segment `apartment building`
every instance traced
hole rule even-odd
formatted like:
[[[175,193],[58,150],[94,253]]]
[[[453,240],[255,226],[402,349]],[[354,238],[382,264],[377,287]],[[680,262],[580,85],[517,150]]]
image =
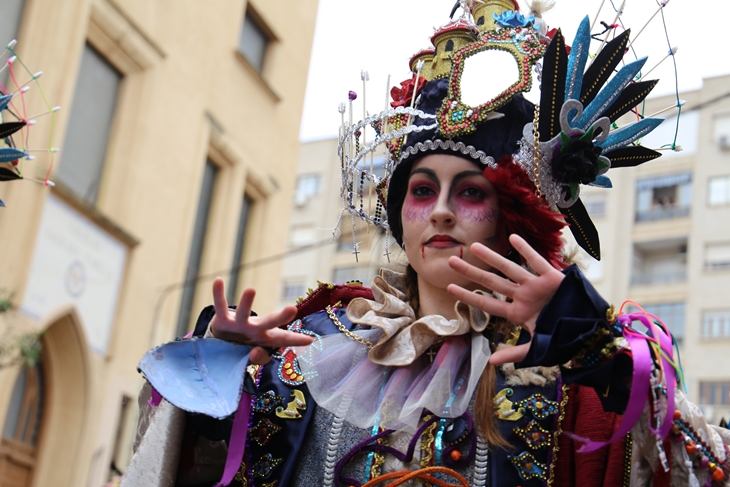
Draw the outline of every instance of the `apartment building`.
[[[0,18],[0,43],[18,38],[16,49],[26,65],[45,72],[41,81],[48,101],[63,108],[54,114],[54,143],[62,148],[50,175],[55,188],[19,181],[2,183],[0,221],[3,249],[0,259],[0,342],[5,346],[25,334],[40,335],[40,362],[25,368],[11,360],[0,364],[0,487],[99,486],[127,468],[136,424],[136,395],[143,381],[135,367],[146,350],[190,331],[199,309],[211,302],[210,286],[214,275],[224,275],[230,300],[247,284],[258,288],[257,311],[271,311],[276,304],[281,262],[269,257],[285,252],[291,195],[295,185],[299,128],[318,0],[214,0],[203,2],[160,2],[105,0],[7,0]],[[37,160],[24,165],[25,176],[43,180],[49,165],[47,154],[37,154]],[[46,111],[34,85],[26,96],[29,114]],[[51,134],[51,124],[43,118],[34,129],[38,150]],[[0,79],[14,89],[12,79]]]

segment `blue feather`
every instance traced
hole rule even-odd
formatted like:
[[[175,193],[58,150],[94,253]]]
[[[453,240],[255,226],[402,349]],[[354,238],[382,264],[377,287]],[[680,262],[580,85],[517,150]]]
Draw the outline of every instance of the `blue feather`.
[[[7,94],[9,95],[0,96],[0,110],[4,110],[10,102],[13,96],[12,94]]]
[[[19,159],[28,155],[25,151],[10,147],[4,147],[0,149],[0,162],[10,162]]]
[[[645,136],[661,124],[665,120],[660,118],[647,118],[612,133],[604,140],[596,143],[596,145],[602,147],[604,153],[612,151],[626,146],[632,143],[638,139]]]
[[[585,131],[589,126],[595,122],[599,115],[605,111],[621,94],[624,88],[633,80],[636,75],[642,68],[646,62],[647,58],[645,57],[630,63],[623,67],[599,93],[596,97],[585,109],[580,119],[575,122],[575,127]]]
[[[590,33],[590,21],[587,15],[581,23],[575,37],[568,62],[565,93],[565,100],[574,99],[579,99],[581,91],[585,67],[589,54],[591,38]]]
[[[610,178],[607,177],[603,175],[600,175],[589,185],[592,186],[607,188],[611,188],[613,187]]]
[[[212,338],[194,338],[167,343],[145,353],[138,366],[138,370],[144,374],[148,382],[169,402],[175,406],[186,411],[203,414],[220,419],[230,416],[238,409],[244,377],[249,360],[250,347]]]

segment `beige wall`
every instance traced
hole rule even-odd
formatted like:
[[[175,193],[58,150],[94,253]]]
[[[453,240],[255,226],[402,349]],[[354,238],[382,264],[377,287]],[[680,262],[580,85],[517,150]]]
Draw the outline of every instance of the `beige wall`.
[[[96,207],[75,206],[79,212],[129,248],[107,355],[88,350],[78,314],[70,307],[36,321],[12,310],[11,314],[19,329],[45,330],[46,364],[51,378],[34,485],[100,485],[106,478],[114,444],[121,396],[135,397],[142,380],[135,370],[137,361],[150,346],[174,338],[181,293],[179,289],[163,293],[164,287],[184,280],[205,159],[210,158],[219,168],[201,267],[201,275],[230,268],[243,193],[255,200],[247,234],[243,262],[256,261],[285,251],[288,220],[297,159],[299,126],[318,0],[250,0],[251,5],[275,35],[260,75],[236,51],[247,2],[226,0],[159,2],[136,0],[27,0],[16,48],[27,65],[45,72],[42,84],[51,103],[65,107],[56,116],[55,146],[63,143],[83,46],[88,40],[123,76]],[[0,213],[0,233],[5,251],[0,255],[0,288],[14,291],[14,305],[22,302],[44,202],[49,192],[71,204],[76,200],[65,191],[22,182],[4,183],[2,197],[10,206]],[[241,282],[259,289],[256,310],[270,311],[276,303],[280,262],[274,262],[245,270]],[[0,371],[0,421],[4,418],[17,369]],[[210,302],[210,278],[199,283],[193,312]],[[43,178],[48,162],[40,158],[36,165],[26,164],[26,174]],[[44,111],[37,97],[28,112]],[[48,129],[38,125],[38,139],[48,136]],[[79,395],[64,394],[72,385],[83,392]]]

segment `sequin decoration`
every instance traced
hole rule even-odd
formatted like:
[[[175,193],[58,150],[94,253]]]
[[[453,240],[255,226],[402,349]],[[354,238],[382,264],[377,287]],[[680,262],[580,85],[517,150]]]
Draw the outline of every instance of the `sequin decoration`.
[[[542,480],[546,480],[546,466],[541,464],[535,460],[534,456],[527,452],[524,452],[515,456],[509,456],[510,460],[517,469],[520,476],[523,480],[529,480],[534,478],[538,478]]]
[[[508,397],[512,396],[514,392],[512,388],[507,388],[500,391],[493,399],[493,404],[494,416],[501,420],[512,421],[516,421],[522,418],[525,413],[525,409],[520,407],[519,402],[516,406]]]
[[[297,356],[292,348],[285,348],[279,356],[281,360],[278,371],[279,379],[285,384],[291,387],[298,387],[305,383],[305,379],[299,366]],[[292,331],[298,333],[313,336],[318,341],[320,337],[316,333],[303,329],[301,320],[297,319],[287,327],[288,331]]]
[[[523,428],[517,427],[513,428],[514,433],[521,438],[527,443],[528,447],[534,450],[551,446],[552,440],[549,432],[541,427],[536,420],[532,420]]]
[[[278,479],[271,482],[267,483],[263,483],[262,482],[261,487],[277,487],[279,482],[279,480]]]
[[[253,408],[254,412],[258,413],[269,414],[276,408],[283,404],[284,398],[280,396],[275,395],[274,391],[268,391],[256,397]]]
[[[302,417],[298,410],[306,410],[306,400],[304,394],[299,390],[294,390],[291,395],[294,399],[290,402],[289,402],[286,408],[279,406],[276,410],[276,416],[285,419],[299,419]]]
[[[254,465],[252,469],[253,474],[257,477],[268,478],[276,467],[278,466],[282,459],[280,458],[274,458],[271,453],[267,453],[260,458]]]
[[[281,431],[281,427],[273,423],[268,418],[263,418],[256,422],[258,423],[250,428],[249,427],[248,436],[259,445],[263,447],[268,443],[272,436]]]
[[[559,411],[558,403],[553,401],[547,400],[542,394],[537,393],[519,402],[518,407],[529,410],[536,419],[544,419],[551,415],[555,414]]]

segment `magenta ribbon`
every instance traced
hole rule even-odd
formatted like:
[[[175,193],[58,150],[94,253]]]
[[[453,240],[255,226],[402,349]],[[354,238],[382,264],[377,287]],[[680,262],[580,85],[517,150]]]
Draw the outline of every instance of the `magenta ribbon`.
[[[619,315],[618,320],[624,327],[624,336],[629,343],[632,353],[633,365],[632,384],[627,407],[621,422],[616,432],[609,440],[602,442],[597,442],[581,437],[570,432],[564,432],[570,437],[577,441],[585,443],[577,452],[592,452],[604,447],[624,437],[639,420],[645,405],[647,392],[651,393],[651,372],[653,359],[651,355],[647,337],[641,335],[626,327],[635,320],[639,320],[658,337],[661,347],[671,356],[672,352],[671,339],[657,326],[653,325],[643,313],[634,313],[629,315]],[[674,400],[674,391],[676,384],[676,376],[673,368],[662,355],[662,362],[667,384],[667,410],[662,424],[658,432],[650,425],[651,431],[660,434],[663,439],[668,435],[673,420]]]
[[[148,401],[148,405],[153,408],[156,408],[161,403],[162,399],[162,397],[156,389],[152,388],[151,389],[151,397]]]
[[[215,487],[221,487],[228,486],[232,481],[239,470],[243,460],[249,424],[252,396],[242,391],[238,409],[235,414],[228,449],[224,472],[222,479]]]

